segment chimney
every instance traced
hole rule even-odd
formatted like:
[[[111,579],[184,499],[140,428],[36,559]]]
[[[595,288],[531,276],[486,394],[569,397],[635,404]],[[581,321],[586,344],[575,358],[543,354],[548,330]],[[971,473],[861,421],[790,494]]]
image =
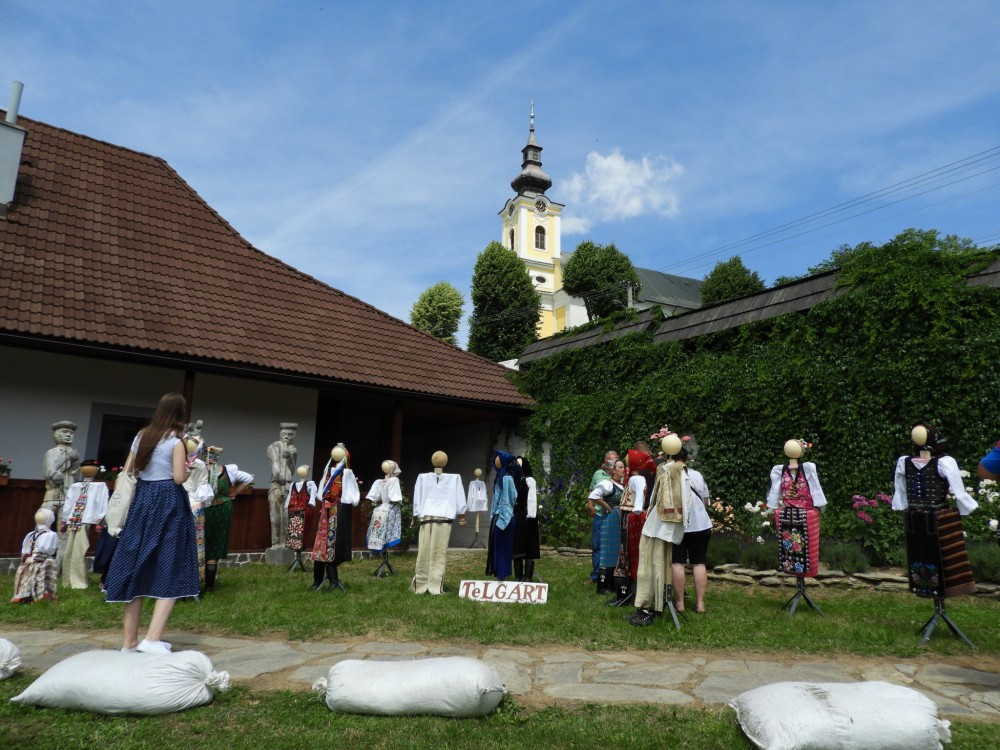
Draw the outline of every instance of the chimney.
[[[25,129],[16,125],[17,115],[23,84],[15,81],[13,85],[9,104],[5,119],[0,122],[0,218],[6,218],[7,208],[13,200],[22,151],[26,133]]]

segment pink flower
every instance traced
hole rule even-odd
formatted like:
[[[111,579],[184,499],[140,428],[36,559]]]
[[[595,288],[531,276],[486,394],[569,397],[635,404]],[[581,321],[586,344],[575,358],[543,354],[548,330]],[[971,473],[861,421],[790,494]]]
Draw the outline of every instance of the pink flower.
[[[860,501],[857,501],[856,499],[856,501],[852,503],[852,508],[856,510],[857,510],[860,505],[861,505]]]
[[[858,519],[859,518],[867,523],[872,523],[873,519],[869,516],[863,511],[859,511],[857,515],[858,515]]]
[[[691,437],[686,435],[681,438],[682,442],[685,442],[690,441]]]
[[[871,499],[868,503],[869,506],[874,508],[878,507],[878,496],[876,495],[875,497]]]

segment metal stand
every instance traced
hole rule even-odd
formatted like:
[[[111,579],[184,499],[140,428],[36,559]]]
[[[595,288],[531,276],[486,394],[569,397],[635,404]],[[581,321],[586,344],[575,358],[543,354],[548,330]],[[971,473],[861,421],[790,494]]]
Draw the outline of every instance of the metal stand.
[[[296,551],[295,555],[296,555],[295,559],[286,571],[287,572],[292,572],[298,568],[301,572],[306,572],[306,569],[302,561],[301,556],[301,551]]]
[[[668,584],[666,587],[665,596],[665,605],[670,614],[676,629],[679,631],[681,629],[677,611],[673,603],[672,589],[672,585]]]
[[[388,549],[382,549],[382,561],[374,573],[374,577],[381,578],[390,575],[395,575],[395,571],[389,560]]]
[[[332,584],[326,589],[324,593],[331,593],[336,590],[340,590],[345,592],[348,591],[346,587],[339,579],[330,583]]]
[[[917,632],[923,632],[923,636],[920,643],[922,645],[927,642],[937,624],[939,619],[943,619],[952,631],[955,634],[964,640],[971,649],[976,650],[975,646],[954,623],[945,612],[945,601],[943,597],[934,597],[935,610],[932,616]]]
[[[486,545],[482,541],[478,532],[475,532],[474,538],[468,547],[470,550],[478,545],[481,549],[486,549]]]
[[[804,599],[807,604],[822,616],[825,617],[825,615],[812,599],[808,595],[805,590],[804,578],[797,576],[797,589],[792,598],[783,605],[782,609],[790,607],[788,615],[790,617],[794,615],[797,606],[800,599]]]

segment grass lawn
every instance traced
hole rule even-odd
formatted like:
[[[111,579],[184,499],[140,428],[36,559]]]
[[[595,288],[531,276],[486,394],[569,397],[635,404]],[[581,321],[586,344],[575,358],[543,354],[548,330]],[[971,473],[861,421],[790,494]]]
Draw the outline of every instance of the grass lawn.
[[[551,586],[546,605],[483,604],[456,598],[459,580],[483,577],[484,554],[452,554],[446,579],[452,594],[445,597],[414,596],[406,591],[413,568],[414,556],[393,557],[396,577],[373,579],[377,561],[358,561],[341,566],[341,576],[350,590],[345,594],[317,594],[306,591],[312,576],[263,565],[222,570],[218,592],[199,603],[180,603],[175,609],[167,629],[217,635],[325,641],[359,637],[381,640],[493,644],[506,647],[550,645],[598,650],[664,650],[884,656],[900,659],[924,655],[994,660],[1000,652],[1000,635],[996,626],[1000,605],[995,599],[966,597],[948,603],[948,613],[979,648],[973,653],[942,624],[927,645],[920,646],[916,630],[932,614],[932,604],[909,594],[823,588],[809,590],[828,617],[822,618],[802,605],[792,619],[780,610],[793,591],[710,583],[706,616],[689,615],[679,632],[664,620],[650,628],[631,628],[583,583],[590,566],[582,559],[544,558],[537,570]],[[404,719],[333,715],[310,694],[283,692],[259,693],[243,685],[218,695],[213,705],[162,717],[110,717],[13,706],[5,700],[27,687],[34,675],[22,673],[0,684],[0,747],[107,748],[269,748],[318,747],[332,743],[375,748],[484,748],[521,746],[543,748],[751,748],[730,712],[642,706],[552,707],[531,711],[507,699],[497,713],[483,719],[461,721],[418,716]],[[0,629],[120,629],[122,606],[104,604],[96,586],[84,591],[61,590],[59,602],[0,606]],[[1000,724],[954,721],[952,748],[1000,747]],[[0,585],[12,591],[12,576],[3,576]]]

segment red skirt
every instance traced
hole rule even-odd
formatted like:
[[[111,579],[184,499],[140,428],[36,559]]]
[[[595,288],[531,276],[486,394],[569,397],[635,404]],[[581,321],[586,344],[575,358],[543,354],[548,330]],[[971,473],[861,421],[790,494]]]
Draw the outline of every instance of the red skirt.
[[[786,506],[775,511],[775,522],[779,545],[779,569],[786,573],[800,577],[813,577],[817,574],[819,558],[819,512],[816,508],[808,509]]]

